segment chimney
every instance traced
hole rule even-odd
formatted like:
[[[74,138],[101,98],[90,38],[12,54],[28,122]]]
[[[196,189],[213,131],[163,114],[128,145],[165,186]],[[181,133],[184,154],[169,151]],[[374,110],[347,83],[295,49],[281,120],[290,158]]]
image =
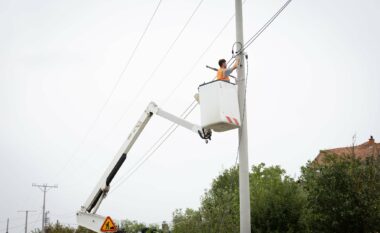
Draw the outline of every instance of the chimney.
[[[370,136],[369,142],[368,140],[369,145],[373,145],[375,142],[374,138],[372,137],[374,136]]]

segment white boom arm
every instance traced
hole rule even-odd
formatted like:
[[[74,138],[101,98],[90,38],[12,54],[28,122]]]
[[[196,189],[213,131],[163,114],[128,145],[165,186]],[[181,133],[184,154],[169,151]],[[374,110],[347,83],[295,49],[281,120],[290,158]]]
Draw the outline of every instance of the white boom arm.
[[[152,116],[154,114],[158,115],[162,117],[194,132],[200,135],[201,138],[207,140],[211,139],[211,131],[203,129],[203,128],[167,112],[161,109],[152,101],[147,107],[137,123],[118,152],[117,153],[111,163],[106,170],[91,194],[81,209],[77,214],[77,224],[96,232],[101,232],[100,230],[101,226],[105,219],[105,217],[95,214],[99,207],[102,201],[106,196],[110,188],[110,184],[116,174],[126,159],[128,153]]]

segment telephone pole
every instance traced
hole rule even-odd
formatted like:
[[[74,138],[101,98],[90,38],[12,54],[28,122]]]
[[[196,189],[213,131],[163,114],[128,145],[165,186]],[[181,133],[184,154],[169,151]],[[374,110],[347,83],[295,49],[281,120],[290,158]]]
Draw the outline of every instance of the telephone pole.
[[[56,185],[50,186],[52,185],[42,184],[41,185],[35,184],[33,182],[32,187],[38,187],[43,193],[43,202],[42,219],[42,230],[41,228],[42,233],[45,233],[45,213],[46,215],[45,211],[46,193],[47,191],[51,190],[49,189],[58,188],[58,186]]]
[[[244,47],[243,30],[242,0],[235,0],[235,10],[236,32],[236,41],[238,47],[237,51],[239,51],[240,63],[239,67],[237,69],[237,75],[238,95],[239,105],[241,116],[241,126],[239,129],[239,186],[240,210],[240,233],[251,233],[250,208],[249,174],[248,146],[247,118],[246,107],[246,85],[244,53],[243,48]]]
[[[20,212],[25,212],[25,216],[26,214],[25,219],[25,233],[27,233],[28,221],[28,213],[31,212],[37,212],[33,210],[24,210],[22,211],[17,211]]]
[[[7,218],[7,222],[6,233],[9,233],[9,230],[8,232],[9,228],[9,218]]]

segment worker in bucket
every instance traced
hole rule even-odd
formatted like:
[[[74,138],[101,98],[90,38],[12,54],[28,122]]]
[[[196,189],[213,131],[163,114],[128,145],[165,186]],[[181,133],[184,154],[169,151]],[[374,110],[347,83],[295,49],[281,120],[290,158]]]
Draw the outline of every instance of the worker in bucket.
[[[218,62],[218,63],[220,67],[217,72],[217,80],[227,81],[230,82],[230,80],[229,75],[239,66],[240,62],[240,57],[236,58],[234,65],[230,68],[227,68],[227,63],[225,59],[220,59]]]

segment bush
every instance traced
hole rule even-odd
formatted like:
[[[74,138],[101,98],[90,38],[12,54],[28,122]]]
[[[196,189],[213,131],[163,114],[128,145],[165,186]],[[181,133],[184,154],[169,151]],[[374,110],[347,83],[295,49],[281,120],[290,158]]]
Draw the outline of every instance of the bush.
[[[309,225],[313,232],[358,233],[380,232],[380,159],[372,157],[364,159],[359,159],[352,155],[348,155],[341,157],[334,155],[328,155],[322,163],[309,162],[302,170],[301,182],[307,193],[308,213],[306,217]]]

